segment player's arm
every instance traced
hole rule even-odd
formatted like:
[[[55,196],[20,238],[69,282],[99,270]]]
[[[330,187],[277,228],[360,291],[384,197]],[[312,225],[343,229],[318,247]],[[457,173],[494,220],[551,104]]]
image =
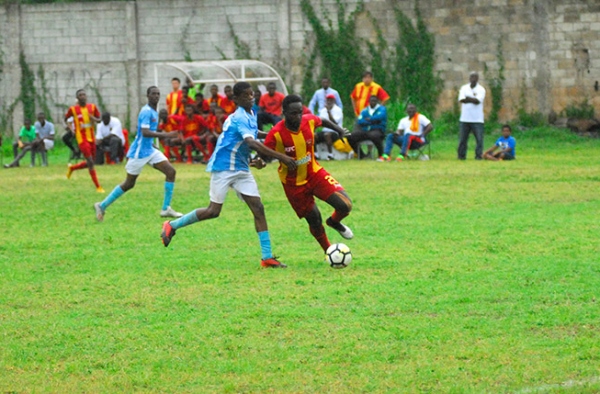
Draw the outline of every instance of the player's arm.
[[[291,170],[297,169],[296,163],[294,159],[284,154],[278,152],[269,148],[251,137],[245,137],[244,140],[248,145],[251,149],[255,150],[258,154],[262,156],[271,157],[276,159],[287,166]]]
[[[266,138],[268,134],[268,132],[265,132],[261,130],[259,130],[257,136],[258,139],[262,139],[261,140]]]
[[[339,126],[334,122],[326,118],[320,118],[323,126],[327,128],[335,130],[339,135],[342,139],[343,138],[347,130],[344,129]]]
[[[487,155],[491,155],[498,147],[495,143],[493,146],[488,149],[484,152],[484,156]]]

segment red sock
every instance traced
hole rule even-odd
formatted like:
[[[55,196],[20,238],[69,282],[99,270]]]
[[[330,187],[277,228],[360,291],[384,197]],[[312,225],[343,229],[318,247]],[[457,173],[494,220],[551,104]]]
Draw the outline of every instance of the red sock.
[[[309,226],[310,231],[313,236],[318,242],[324,251],[326,251],[329,247],[331,245],[326,234],[324,227],[322,225],[318,228],[314,228]]]
[[[94,183],[96,187],[96,188],[100,188],[100,185],[98,181],[97,176],[95,169],[89,169],[90,177],[91,175],[92,180]]]
[[[168,146],[164,146],[163,144],[164,149],[164,153],[166,158],[170,161],[170,147]]]
[[[178,162],[182,162],[182,158],[181,156],[179,147],[175,147],[174,146],[173,151],[175,155],[177,163]]]
[[[192,163],[193,160],[192,155],[192,147],[191,145],[187,145],[186,147],[186,151],[187,161],[188,163]]]
[[[87,162],[88,161],[84,161],[70,167],[72,171],[83,169],[88,167]]]
[[[336,210],[335,210],[331,216],[332,220],[337,223],[340,223],[343,219],[349,215],[349,212],[345,212],[343,213]]]

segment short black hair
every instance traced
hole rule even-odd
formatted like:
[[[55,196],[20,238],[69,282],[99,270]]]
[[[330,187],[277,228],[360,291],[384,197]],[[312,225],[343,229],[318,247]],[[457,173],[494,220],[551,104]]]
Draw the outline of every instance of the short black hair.
[[[298,95],[293,94],[285,97],[282,104],[282,108],[285,113],[289,107],[290,104],[297,103],[297,102],[302,103],[302,97]]]
[[[502,129],[507,128],[512,132],[512,129],[510,125],[506,124],[505,123],[502,127]]]
[[[85,89],[78,89],[76,92],[75,97],[77,98],[80,92],[85,92]]]
[[[181,83],[181,81],[178,77],[174,77],[171,79],[171,83],[172,81],[176,81],[180,83]]]
[[[277,86],[275,82],[272,81],[268,83],[267,86],[267,87],[270,86],[275,86],[275,87]]]
[[[247,89],[252,87],[248,82],[242,81],[240,82],[238,82],[234,85],[233,90],[234,96],[238,97]]]
[[[369,76],[373,77],[373,73],[370,71],[364,71],[362,75],[363,78],[368,75]]]
[[[158,87],[156,86],[151,86],[147,88],[147,93],[145,94],[149,95],[150,91],[155,88],[158,89]]]

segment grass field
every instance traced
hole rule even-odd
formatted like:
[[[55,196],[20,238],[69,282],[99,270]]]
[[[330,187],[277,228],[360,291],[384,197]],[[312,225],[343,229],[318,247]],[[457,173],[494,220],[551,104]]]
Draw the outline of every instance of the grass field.
[[[478,393],[600,393],[600,247],[600,148],[598,142],[565,135],[561,132],[518,133],[518,161],[497,163],[472,161],[472,140],[467,162],[455,161],[456,139],[435,140],[433,160],[427,162],[379,163],[371,161],[327,162],[324,166],[343,184],[355,203],[347,223],[357,236],[347,243],[355,255],[351,266],[341,271],[328,268],[305,223],[297,219],[286,202],[273,165],[255,173],[264,200],[275,252],[290,267],[286,270],[260,270],[260,253],[249,210],[231,193],[220,218],[179,230],[169,249],[160,243],[162,180],[159,172],[145,168],[136,188],[109,208],[104,223],[96,223],[91,205],[100,198],[84,170],[65,180],[66,151],[50,157],[51,167],[0,170],[2,236],[0,240],[0,392],[24,393],[205,392],[379,393],[383,392]],[[184,212],[208,203],[209,176],[201,165],[179,165],[173,207]],[[123,165],[98,168],[100,181],[108,192],[124,177]],[[343,241],[336,232],[328,232],[332,241]],[[331,213],[328,206],[319,204],[324,215]]]

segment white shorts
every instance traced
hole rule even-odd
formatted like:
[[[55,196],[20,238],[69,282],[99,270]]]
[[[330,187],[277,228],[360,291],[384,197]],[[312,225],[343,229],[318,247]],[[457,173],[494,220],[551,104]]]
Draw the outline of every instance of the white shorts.
[[[47,151],[52,149],[54,146],[54,141],[50,139],[44,139],[43,141],[45,146],[45,150]]]
[[[210,189],[210,201],[219,204],[223,204],[229,189],[230,188],[234,189],[242,200],[241,195],[244,195],[254,197],[260,197],[257,184],[251,172],[247,171],[220,171],[218,172],[213,172],[211,176]]]
[[[139,175],[146,164],[150,165],[154,165],[168,160],[164,154],[160,150],[155,149],[153,153],[149,156],[142,158],[134,159],[136,158],[129,158],[125,167],[126,172],[131,175]]]

